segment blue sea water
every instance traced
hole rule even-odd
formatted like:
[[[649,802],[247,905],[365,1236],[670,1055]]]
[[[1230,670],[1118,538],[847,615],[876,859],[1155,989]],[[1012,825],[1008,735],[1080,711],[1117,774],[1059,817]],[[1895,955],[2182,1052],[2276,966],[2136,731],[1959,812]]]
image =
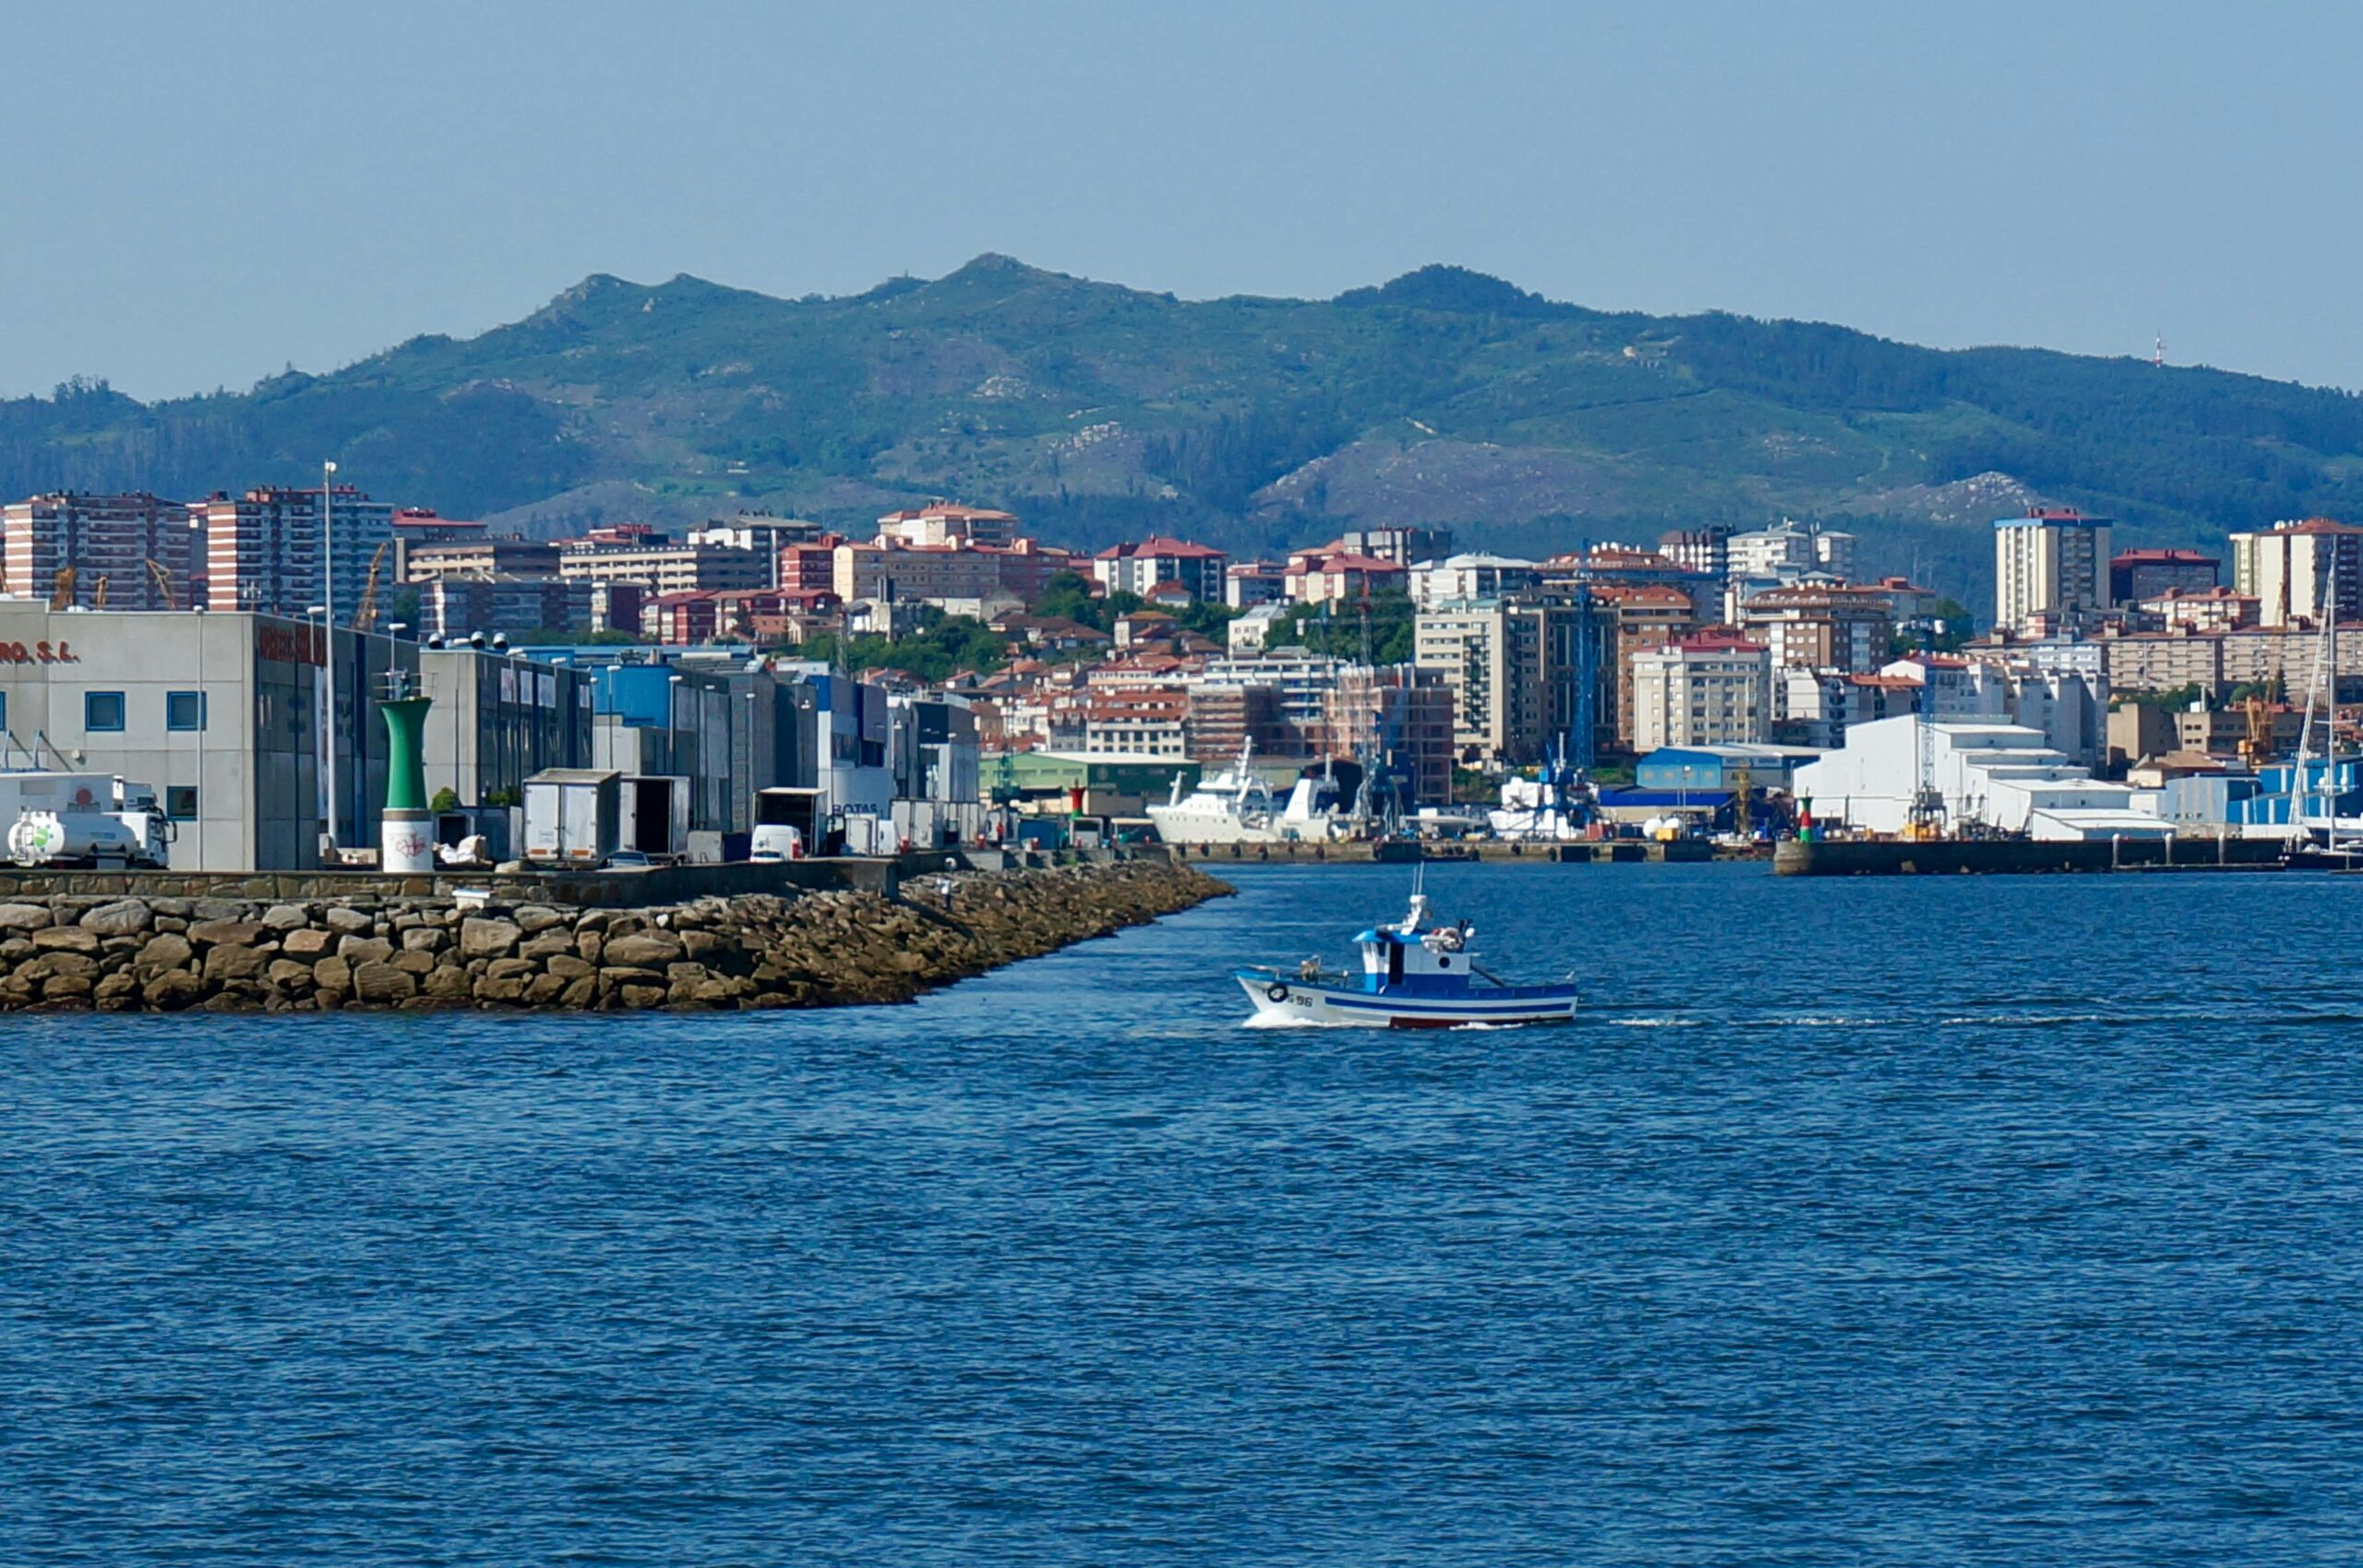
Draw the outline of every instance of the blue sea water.
[[[1588,976],[1593,1004],[1573,1027],[1425,1034],[1246,1029],[1231,964],[1325,953],[1403,900],[1393,868],[1247,868],[1237,898],[893,1008],[781,1016],[0,1020],[0,1563],[2325,1563],[2363,1558],[2363,973],[2356,964],[2363,880],[2261,876],[1777,881],[1757,867],[1533,867],[1433,868],[1429,889],[1518,978]]]

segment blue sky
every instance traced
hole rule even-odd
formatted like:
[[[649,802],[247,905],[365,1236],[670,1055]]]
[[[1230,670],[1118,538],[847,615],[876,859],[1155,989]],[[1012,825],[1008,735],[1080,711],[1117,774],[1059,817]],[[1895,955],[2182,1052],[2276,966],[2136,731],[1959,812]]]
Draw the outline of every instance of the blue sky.
[[[654,281],[681,271],[776,293],[855,292],[898,271],[935,276],[988,249],[1057,269],[1182,294],[1328,294],[1440,259],[1483,269],[1561,300],[1669,312],[1712,308],[1830,320],[1938,346],[2005,341],[2144,356],[2163,331],[2169,359],[2363,387],[2362,216],[2352,198],[2363,125],[2347,106],[2363,64],[2363,10],[2331,6],[1164,5],[399,4],[374,7],[124,2],[9,7],[0,30],[12,84],[0,158],[0,395],[24,394],[82,372],[146,397],[245,385],[286,365],[329,369],[425,330],[465,334],[519,317],[594,270]]]

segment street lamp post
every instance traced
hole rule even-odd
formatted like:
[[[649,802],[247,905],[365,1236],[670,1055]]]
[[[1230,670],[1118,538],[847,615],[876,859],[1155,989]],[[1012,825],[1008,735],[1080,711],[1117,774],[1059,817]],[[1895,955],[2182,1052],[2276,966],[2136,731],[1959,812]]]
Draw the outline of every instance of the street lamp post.
[[[326,835],[331,846],[340,843],[336,725],[337,705],[334,612],[335,600],[332,500],[332,482],[338,464],[324,461],[321,507],[325,630],[325,678],[329,692],[325,737],[327,815]]]
[[[196,671],[198,698],[198,721],[196,736],[196,809],[193,815],[196,833],[196,870],[209,869],[205,857],[204,817],[210,802],[210,794],[205,775],[205,731],[210,719],[210,698],[205,682],[206,606],[195,605],[197,639]]]
[[[316,816],[322,826],[326,826],[329,796],[324,771],[326,763],[325,737],[332,721],[332,710],[329,708],[323,682],[316,682],[312,695],[315,763],[314,787]],[[305,616],[307,631],[307,653],[323,649],[326,643],[325,626],[327,608],[325,604],[312,604],[306,607]]]

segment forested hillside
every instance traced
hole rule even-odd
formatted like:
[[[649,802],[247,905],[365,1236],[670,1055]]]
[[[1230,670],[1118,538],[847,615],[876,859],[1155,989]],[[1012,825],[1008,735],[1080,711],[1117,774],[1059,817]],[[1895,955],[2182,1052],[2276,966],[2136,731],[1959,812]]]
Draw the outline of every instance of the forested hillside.
[[[1301,542],[1351,522],[1443,521],[1480,544],[1536,550],[1716,521],[1756,527],[1781,515],[1837,521],[1864,534],[1874,564],[1973,584],[1987,571],[1985,523],[2040,497],[2120,517],[2126,534],[2183,544],[2286,516],[2363,513],[2363,403],[2352,395],[2218,372],[2015,349],[1926,351],[1836,327],[1712,315],[1661,318],[1561,305],[1461,269],[1436,266],[1324,302],[1240,297],[1189,303],[983,257],[933,282],[900,278],[856,297],[781,300],[682,277],[653,287],[594,276],[521,321],[466,341],[422,337],[330,375],[282,375],[242,393],[141,404],[94,382],[0,405],[0,490],[148,488],[184,496],[260,482],[313,483],[324,456],[376,495],[550,533],[627,517],[675,521],[754,506],[852,522],[914,497],[941,495],[1011,507],[1044,535],[1094,545],[1152,528],[1247,549]]]

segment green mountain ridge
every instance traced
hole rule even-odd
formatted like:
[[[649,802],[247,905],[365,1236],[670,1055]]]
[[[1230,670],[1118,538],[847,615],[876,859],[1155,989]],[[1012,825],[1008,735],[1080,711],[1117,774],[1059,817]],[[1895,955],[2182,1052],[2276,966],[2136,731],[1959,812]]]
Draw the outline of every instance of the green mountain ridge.
[[[1985,524],[2038,499],[2118,517],[2124,536],[2186,545],[2295,515],[2363,516],[2363,399],[2249,376],[2013,348],[1931,351],[1820,323],[1591,311],[1457,267],[1433,266],[1325,301],[1238,296],[1194,302],[1058,274],[989,254],[938,280],[892,279],[859,295],[781,299],[683,275],[652,286],[594,274],[522,319],[466,340],[424,335],[331,374],[274,376],[246,392],[142,403],[91,382],[0,404],[0,495],[67,487],[193,495],[259,483],[314,483],[323,456],[374,495],[551,533],[628,518],[677,522],[757,506],[856,525],[886,508],[937,495],[1010,507],[1040,536],[1094,546],[1155,528],[1253,551],[1324,538],[1352,523],[1440,522],[1491,548],[1562,549],[1578,538],[1644,540],[1667,528],[1815,518],[1860,533],[1869,563],[1976,588],[1990,571]]]

